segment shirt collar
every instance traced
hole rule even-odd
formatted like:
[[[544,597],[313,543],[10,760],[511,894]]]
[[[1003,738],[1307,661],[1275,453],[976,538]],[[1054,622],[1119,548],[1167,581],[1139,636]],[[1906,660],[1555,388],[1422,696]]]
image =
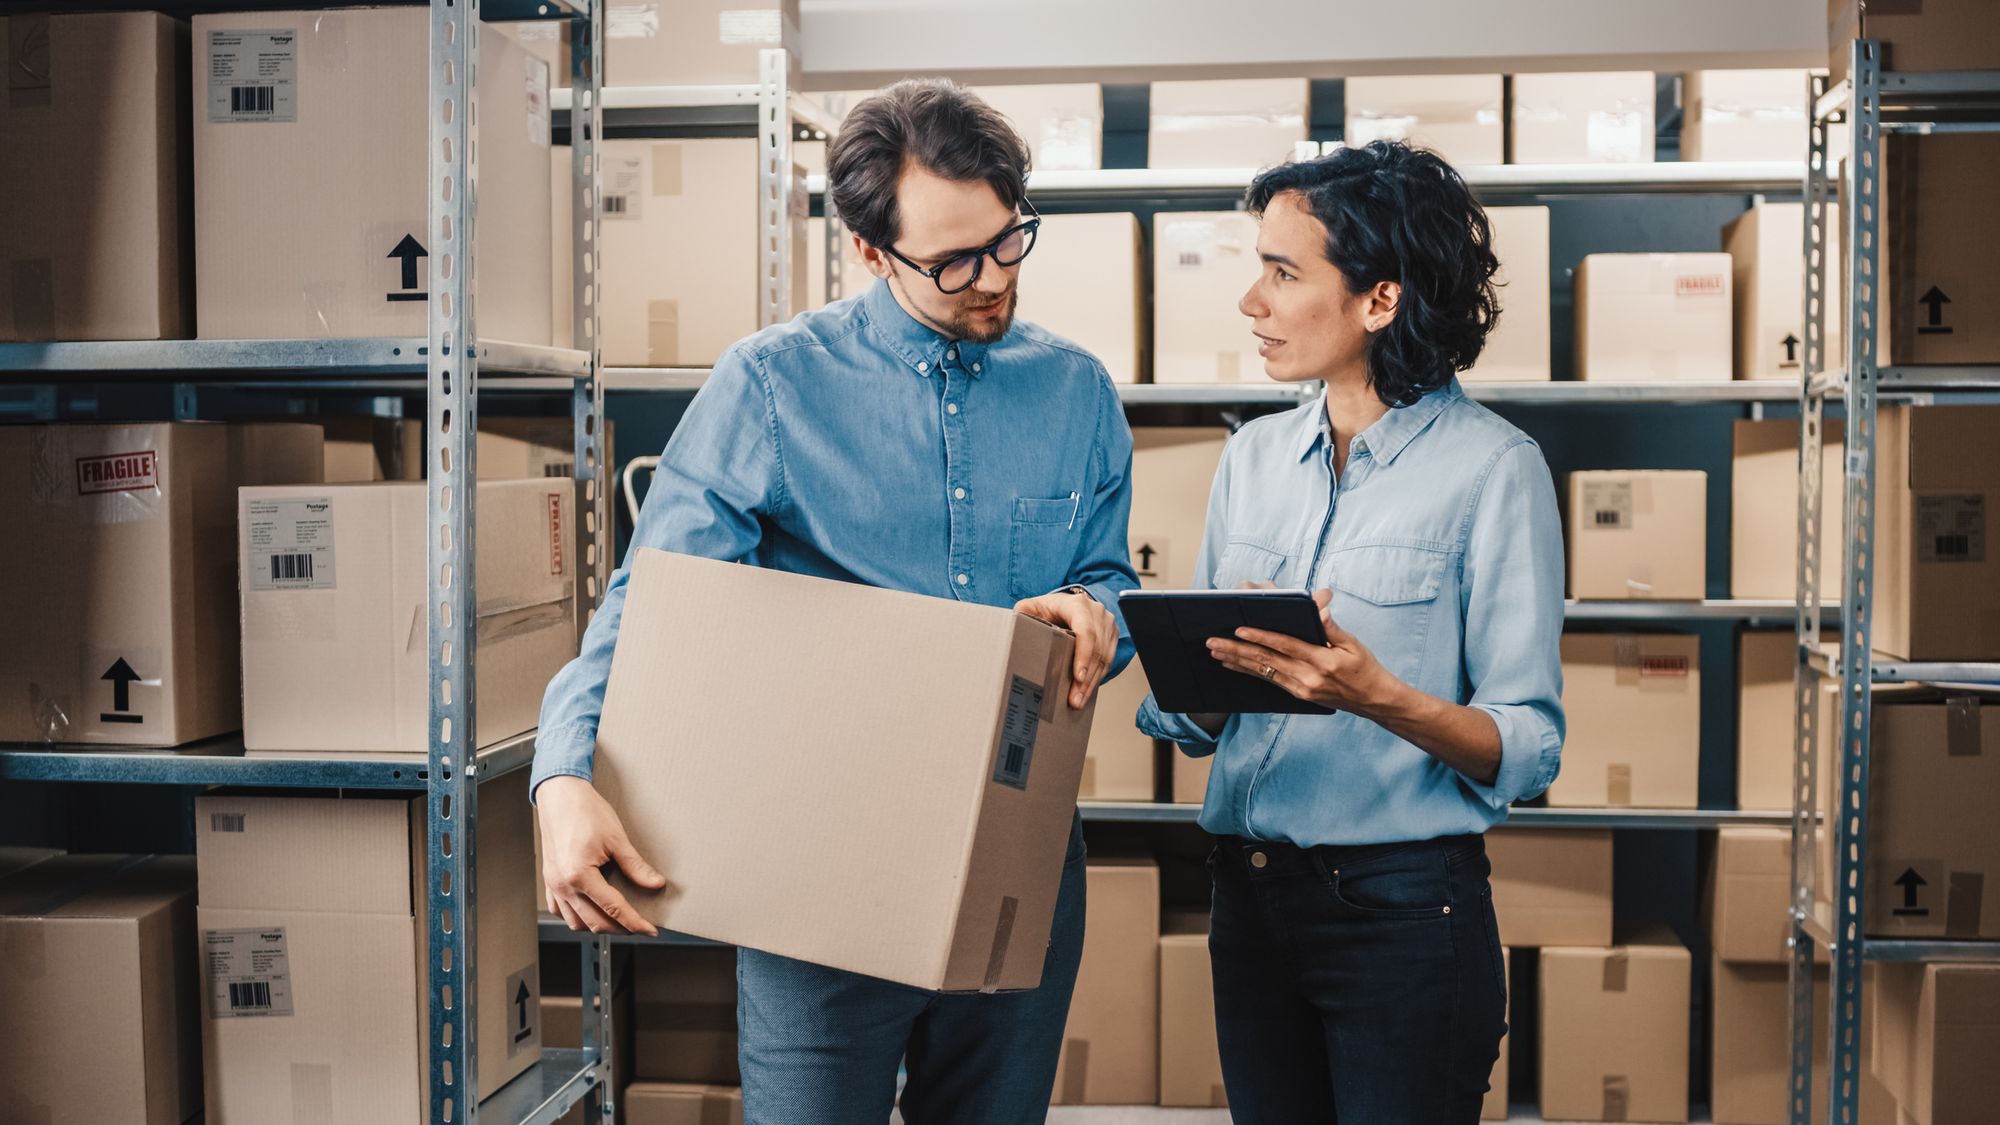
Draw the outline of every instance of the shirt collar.
[[[1355,438],[1376,462],[1391,464],[1407,445],[1447,408],[1464,395],[1455,377],[1443,386],[1428,393],[1410,406],[1393,407]],[[1331,440],[1330,424],[1325,407],[1325,394],[1323,390],[1305,409],[1296,441],[1296,458],[1302,460],[1312,453],[1322,442]]]
[[[976,377],[983,375],[990,344],[951,340],[911,316],[897,300],[887,281],[877,279],[861,297],[861,305],[867,320],[879,340],[915,374],[926,377],[938,369],[950,358]]]

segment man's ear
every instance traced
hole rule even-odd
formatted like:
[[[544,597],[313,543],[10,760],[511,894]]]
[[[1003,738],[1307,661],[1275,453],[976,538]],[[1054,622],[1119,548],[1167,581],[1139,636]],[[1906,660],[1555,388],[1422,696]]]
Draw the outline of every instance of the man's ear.
[[[863,266],[874,276],[881,279],[889,278],[891,271],[891,265],[887,255],[882,250],[865,242],[857,235],[852,235],[852,239],[856,254]]]

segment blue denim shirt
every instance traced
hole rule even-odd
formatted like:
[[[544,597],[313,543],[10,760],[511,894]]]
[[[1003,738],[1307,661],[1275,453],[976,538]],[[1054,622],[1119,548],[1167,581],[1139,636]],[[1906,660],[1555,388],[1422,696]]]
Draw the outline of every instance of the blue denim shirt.
[[[909,316],[880,281],[863,294],[762,331],[736,344],[721,358],[669,441],[633,533],[631,549],[647,547],[1004,608],[1076,583],[1117,614],[1117,593],[1138,584],[1127,553],[1132,439],[1114,388],[1100,362],[1077,346],[1023,321],[992,345],[950,341]],[[551,682],[544,697],[531,784],[560,773],[589,778],[599,717],[629,580],[630,555],[612,577],[576,657]],[[1121,619],[1114,671],[1130,659],[1131,644]]]
[[[1542,792],[1556,776],[1564,734],[1559,643],[1564,617],[1562,536],[1551,475],[1537,445],[1515,427],[1464,396],[1456,381],[1409,406],[1391,410],[1356,437],[1336,485],[1324,400],[1248,423],[1228,443],[1212,488],[1195,584],[1219,589],[1262,580],[1288,588],[1333,589],[1333,619],[1371,650],[1391,674],[1427,693],[1487,712],[1499,728],[1503,757],[1494,784],[1477,783],[1376,724],[1348,713],[1319,716],[1237,715],[1213,738],[1183,715],[1163,714],[1150,696],[1139,710],[1139,727],[1196,755],[1215,754],[1200,820],[1207,831],[1301,845],[1393,843],[1480,832],[1504,818],[1508,803]]]

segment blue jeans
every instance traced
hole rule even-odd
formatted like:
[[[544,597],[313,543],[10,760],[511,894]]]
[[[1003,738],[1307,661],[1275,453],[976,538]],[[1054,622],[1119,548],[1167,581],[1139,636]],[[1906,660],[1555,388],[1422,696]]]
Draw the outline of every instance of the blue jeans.
[[[884,1125],[896,1103],[898,1064],[908,1066],[900,1113],[907,1125],[1011,1125],[1045,1122],[1082,945],[1085,903],[1084,850],[1079,820],[1073,823],[1041,984],[1034,990],[990,995],[934,992],[746,949],[740,951],[738,1017],[745,1125]]]
[[[1482,837],[1470,836],[1394,845],[1312,848],[1223,837],[1210,859],[1214,891],[1210,942],[1221,1062],[1233,1120],[1242,1125],[1475,1125],[1505,1026],[1505,984]]]

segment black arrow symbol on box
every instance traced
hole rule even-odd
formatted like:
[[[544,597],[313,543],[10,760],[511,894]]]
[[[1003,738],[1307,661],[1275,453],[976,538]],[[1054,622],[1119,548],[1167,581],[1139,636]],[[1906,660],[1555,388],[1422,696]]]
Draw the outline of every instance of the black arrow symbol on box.
[[[1918,299],[1919,303],[1928,306],[1928,325],[1918,329],[1919,334],[1949,334],[1953,329],[1941,325],[1943,306],[1953,302],[1938,287],[1932,286],[1925,294]]]
[[[527,1037],[531,1031],[528,1022],[528,1012],[527,1007],[530,997],[530,993],[525,984],[525,979],[517,983],[517,990],[514,1001],[518,1008],[518,1012],[520,1029],[514,1037],[517,1042]]]
[[[1928,915],[1928,908],[1918,908],[1917,903],[1918,889],[1928,884],[1913,868],[1908,868],[1894,881],[1893,885],[1902,888],[1904,893],[1903,907],[1895,908],[1892,913],[1897,916]]]
[[[140,723],[143,716],[129,714],[130,698],[130,684],[141,678],[121,656],[99,679],[112,682],[114,695],[114,713],[103,713],[100,717],[103,721],[125,723]]]
[[[1152,561],[1158,551],[1148,544],[1140,547],[1138,553],[1141,559],[1139,570],[1144,573],[1152,573]]]
[[[427,250],[410,234],[406,234],[386,257],[401,259],[401,285],[405,291],[414,291],[418,288],[417,259],[429,256]],[[420,292],[389,293],[386,298],[391,301],[410,301],[427,299],[427,294]]]
[[[1781,342],[1786,351],[1785,363],[1797,363],[1797,348],[1801,341],[1795,334],[1788,334]]]

